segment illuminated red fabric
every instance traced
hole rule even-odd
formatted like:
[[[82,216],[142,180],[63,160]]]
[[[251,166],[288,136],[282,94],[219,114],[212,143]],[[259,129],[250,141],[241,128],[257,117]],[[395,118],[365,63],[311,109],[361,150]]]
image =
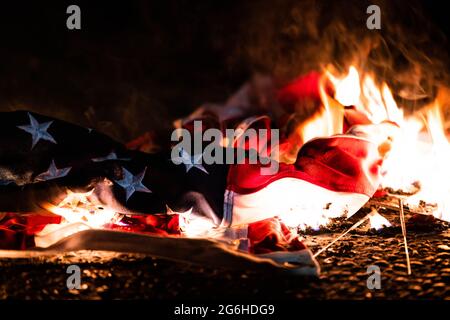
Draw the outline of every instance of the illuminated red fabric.
[[[321,104],[320,89],[320,82],[322,75],[319,73],[314,71],[304,75],[300,76],[282,88],[278,90],[277,95],[277,99],[281,106],[288,112],[295,112],[297,106],[299,102],[307,100],[312,101],[318,105]],[[332,90],[330,85],[326,85],[325,91],[331,94]]]
[[[58,216],[46,216],[34,214],[23,214],[7,213],[0,222],[0,249],[25,249],[34,246],[34,235],[39,232],[48,224],[59,224],[62,218]]]
[[[35,214],[23,214],[7,213],[5,217],[0,222],[0,249],[21,250],[27,249],[35,246],[34,240],[34,236],[38,233],[43,230],[46,225],[51,224],[61,224],[62,218],[58,216],[46,216]],[[126,232],[136,232],[152,234],[157,234],[163,236],[180,234],[178,219],[178,215],[169,215],[159,214],[157,215],[142,215],[130,217],[126,217],[121,220],[120,224],[109,224],[104,226],[104,229],[114,230]]]
[[[250,224],[248,227],[248,237],[250,241],[250,251],[258,254],[267,253],[275,251],[293,251],[305,249],[306,247],[299,239],[297,235],[293,233],[277,218],[272,218]]]
[[[316,101],[320,102],[319,84],[320,74],[316,72],[312,72],[308,74],[301,76],[297,78],[277,92],[277,98],[279,102],[286,110],[291,112],[295,111],[295,106],[299,100],[306,99],[316,100]]]
[[[366,114],[358,110],[353,106],[346,106],[345,109],[344,116],[343,131],[346,132],[351,126],[356,125],[360,125],[371,124],[370,120]]]
[[[179,220],[179,215],[172,215],[158,214],[156,215],[138,215],[131,217],[126,217],[121,220],[120,224],[110,224],[105,226],[106,229],[116,230],[120,231],[129,232],[137,232],[153,234],[157,234],[162,236],[173,235],[180,235]]]
[[[241,194],[248,194],[258,191],[274,181],[287,177],[301,179],[333,191],[358,193],[368,195],[370,198],[379,186],[371,181],[378,181],[381,159],[377,157],[372,158],[368,157],[375,153],[370,153],[368,149],[377,149],[375,145],[366,140],[354,138],[350,136],[335,136],[335,137],[315,139],[305,144],[299,152],[296,163],[291,164],[280,163],[279,171],[271,175],[261,175],[261,165],[255,164],[246,164],[232,165],[229,170],[228,183],[228,189]]]

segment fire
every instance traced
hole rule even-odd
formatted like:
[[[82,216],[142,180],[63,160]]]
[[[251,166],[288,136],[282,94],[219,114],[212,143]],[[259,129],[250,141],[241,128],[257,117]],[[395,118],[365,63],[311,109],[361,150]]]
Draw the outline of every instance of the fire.
[[[114,211],[93,202],[90,197],[94,190],[84,193],[75,193],[69,190],[68,190],[65,198],[56,206],[49,204],[45,204],[44,206],[47,210],[64,218],[64,223],[82,223],[94,229],[102,228],[106,224],[119,222],[121,216]]]
[[[414,162],[421,161],[420,166],[427,168],[420,175],[420,180],[421,188],[419,192],[408,199],[408,203],[413,206],[417,207],[421,207],[421,200],[434,205],[434,210],[433,214],[435,217],[443,220],[450,221],[450,170],[449,166],[450,154],[450,145],[446,137],[439,105],[436,102],[432,107],[427,110],[425,114],[428,144],[423,148],[426,152],[421,152],[421,157]]]
[[[299,126],[299,133],[301,138],[301,142],[305,143],[313,138],[330,136],[336,134],[342,133],[343,128],[344,112],[341,104],[335,99],[334,99],[327,94],[325,89],[325,85],[323,81],[320,82],[319,93],[324,107]]]
[[[386,82],[381,84],[381,91],[377,86],[373,78],[370,74],[366,74],[361,81],[357,69],[351,65],[347,75],[341,78],[336,77],[327,69],[326,74],[333,85],[335,89],[335,98],[342,106],[353,106],[358,110],[364,113],[372,123],[379,124],[385,120],[389,120],[400,124],[403,119],[403,112],[398,107]]]
[[[93,190],[85,193],[75,193],[68,190],[65,198],[56,206],[49,203],[43,204],[44,208],[50,212],[60,216],[63,218],[60,224],[49,224],[40,232],[35,237],[36,246],[44,248],[48,247],[62,239],[78,232],[89,229],[102,229],[105,225],[113,223],[119,224],[122,216],[110,209],[95,203],[91,198]]]
[[[424,203],[430,204],[427,212],[439,218],[450,222],[450,168],[449,164],[450,156],[450,145],[445,133],[439,102],[435,102],[420,113],[405,117],[403,110],[397,106],[391,91],[385,82],[378,86],[370,74],[366,74],[361,78],[356,68],[351,66],[346,76],[340,77],[335,76],[329,71],[325,71],[328,78],[335,87],[335,99],[344,106],[352,105],[359,111],[365,114],[372,123],[378,124],[387,120],[397,123],[400,128],[396,134],[388,157],[383,166],[385,173],[381,186],[408,195],[404,203],[413,208],[420,209]]]
[[[344,106],[358,106],[360,101],[361,89],[359,83],[359,76],[358,72],[356,68],[352,66],[349,70],[348,75],[340,79],[334,76],[330,71],[326,71],[328,78],[333,84],[335,89],[335,99],[340,102]]]
[[[373,209],[369,216],[370,229],[371,228],[378,230],[384,227],[388,227],[391,226],[391,223],[377,211],[378,210]]]

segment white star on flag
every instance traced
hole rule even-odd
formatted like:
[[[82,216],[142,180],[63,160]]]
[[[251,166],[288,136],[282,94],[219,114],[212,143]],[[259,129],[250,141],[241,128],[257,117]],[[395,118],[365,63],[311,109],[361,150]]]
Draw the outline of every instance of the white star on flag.
[[[63,177],[67,175],[70,171],[72,167],[69,167],[58,169],[55,164],[54,159],[52,159],[51,163],[47,171],[42,173],[37,176],[36,175],[35,181],[46,181]]]
[[[186,173],[190,171],[194,167],[208,174],[208,171],[202,166],[201,161],[203,154],[201,154],[195,155],[191,157],[182,147],[180,150],[180,156],[174,160],[179,161],[185,165],[186,169]]]
[[[100,162],[112,160],[123,161],[128,161],[132,159],[128,158],[118,158],[117,154],[113,151],[106,156],[104,157],[93,158],[92,161],[95,162]]]
[[[17,126],[18,128],[23,130],[31,134],[32,136],[32,145],[31,149],[33,149],[36,144],[42,139],[57,144],[57,143],[51,135],[47,131],[50,126],[53,122],[53,121],[46,122],[42,123],[39,123],[29,112],[28,114],[30,122],[30,124],[29,125],[25,125]]]
[[[142,181],[145,176],[145,175],[147,168],[144,169],[141,173],[134,176],[133,175],[133,174],[126,169],[122,167],[123,173],[123,179],[119,180],[115,180],[115,182],[123,188],[125,189],[126,193],[126,202],[134,193],[135,192],[142,192],[151,193],[152,191],[142,184]]]

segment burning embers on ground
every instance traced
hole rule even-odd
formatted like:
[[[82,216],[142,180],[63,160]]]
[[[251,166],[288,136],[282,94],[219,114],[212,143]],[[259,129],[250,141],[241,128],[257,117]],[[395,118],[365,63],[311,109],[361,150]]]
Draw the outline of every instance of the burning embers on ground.
[[[280,141],[269,155],[280,163],[280,171],[266,177],[259,176],[258,164],[230,164],[225,192],[223,217],[217,217],[205,199],[207,195],[196,193],[194,205],[171,209],[168,205],[166,212],[139,212],[132,209],[122,210],[99,197],[96,184],[86,192],[76,192],[66,188],[58,203],[43,202],[38,204],[48,213],[0,213],[1,248],[13,249],[47,248],[72,235],[84,230],[110,230],[187,238],[211,238],[231,244],[236,249],[253,253],[298,252],[306,249],[298,235],[306,230],[325,228],[335,218],[349,218],[359,211],[367,214],[334,241],[338,241],[348,233],[369,220],[371,228],[378,229],[400,223],[382,215],[386,208],[398,213],[405,241],[406,257],[408,255],[405,213],[421,215],[416,221],[450,220],[450,148],[441,111],[442,96],[413,114],[408,114],[396,103],[387,83],[376,84],[375,77],[352,66],[346,74],[339,74],[330,67],[321,74],[313,73],[300,77],[283,88],[275,90],[270,79],[259,79],[259,83],[247,84],[224,105],[206,105],[187,118],[177,122],[178,128],[190,130],[194,120],[203,120],[205,126],[224,130],[237,123],[248,129],[253,126],[274,127],[281,130]],[[134,176],[126,168],[129,156],[119,157],[113,151],[106,157],[96,157],[95,163],[107,161],[121,164],[113,168],[131,176],[126,188],[126,198],[123,204],[127,207],[129,198],[140,191],[158,193],[157,185],[144,185],[146,170]],[[182,163],[186,168],[185,174],[209,175],[211,169],[198,163],[201,159],[198,154],[192,154],[192,163]],[[300,117],[297,110],[307,103],[315,105],[314,113]],[[255,97],[272,117],[255,117],[264,111],[250,106]],[[17,182],[3,179],[2,189]],[[316,256],[331,246],[332,242],[316,252]],[[110,176],[109,187],[111,191],[115,184]],[[228,141],[233,149],[237,141]],[[222,180],[207,183],[223,184]],[[176,183],[184,183],[181,177]],[[153,170],[150,162],[148,172]],[[41,130],[50,130],[50,125]]]

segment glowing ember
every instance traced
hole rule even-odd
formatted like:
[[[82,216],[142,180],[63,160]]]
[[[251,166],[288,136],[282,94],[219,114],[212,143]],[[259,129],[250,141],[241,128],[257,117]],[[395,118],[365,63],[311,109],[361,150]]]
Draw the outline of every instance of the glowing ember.
[[[91,201],[92,190],[86,193],[75,193],[69,190],[66,197],[56,206],[47,203],[43,206],[49,211],[64,218],[63,224],[81,223],[93,229],[100,228],[107,224],[113,223],[117,223],[121,220],[121,215],[110,209],[102,206]]]
[[[83,193],[74,193],[68,189],[66,197],[56,206],[47,203],[43,205],[45,209],[53,213],[62,217],[64,219],[58,224],[49,224],[40,232],[36,234],[35,239],[36,246],[45,248],[55,243],[64,238],[81,231],[89,229],[99,229],[108,224],[119,224],[122,216],[114,211],[94,203],[90,197],[94,191]]]
[[[370,214],[369,216],[370,228],[372,228],[377,230],[382,229],[382,228],[391,226],[391,223],[374,209]]]

